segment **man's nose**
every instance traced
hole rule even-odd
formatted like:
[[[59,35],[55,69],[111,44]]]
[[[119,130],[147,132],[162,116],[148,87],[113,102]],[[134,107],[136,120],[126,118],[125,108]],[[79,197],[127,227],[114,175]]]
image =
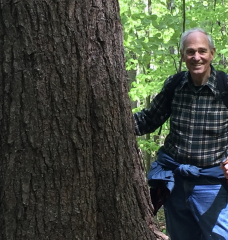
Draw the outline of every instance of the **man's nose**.
[[[195,60],[200,60],[200,54],[196,51],[193,57]]]

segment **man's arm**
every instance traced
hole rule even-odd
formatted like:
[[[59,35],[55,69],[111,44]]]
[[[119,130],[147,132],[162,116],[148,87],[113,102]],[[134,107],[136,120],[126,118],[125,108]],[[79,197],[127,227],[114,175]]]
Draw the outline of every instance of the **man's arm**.
[[[168,104],[167,93],[167,84],[170,80],[172,78],[168,78],[165,83],[161,91],[153,100],[150,105],[150,109],[144,109],[141,111],[134,114],[135,126],[135,131],[136,135],[140,136],[145,134],[154,132],[157,128],[161,126],[169,117],[171,112],[171,104]]]

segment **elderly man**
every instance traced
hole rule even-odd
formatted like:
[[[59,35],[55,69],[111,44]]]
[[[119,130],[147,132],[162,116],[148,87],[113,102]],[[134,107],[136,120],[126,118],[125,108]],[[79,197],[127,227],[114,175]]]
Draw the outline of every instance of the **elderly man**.
[[[164,144],[159,151],[157,160],[158,164],[162,165],[163,170],[171,170],[175,183],[170,195],[164,205],[167,228],[169,234],[172,240],[228,240],[228,193],[225,186],[226,182],[225,178],[228,178],[228,164],[224,163],[228,155],[228,109],[224,104],[220,97],[220,93],[217,87],[217,77],[215,68],[211,64],[215,54],[215,48],[211,38],[203,29],[197,28],[193,28],[183,33],[180,42],[181,56],[188,69],[175,89],[173,98],[171,104],[167,104],[168,98],[166,94],[172,80],[173,76],[169,77],[165,82],[161,91],[153,100],[149,109],[144,109],[140,112],[134,114],[136,135],[141,135],[155,131],[161,125],[170,117],[170,132],[166,138]],[[174,170],[169,168],[170,162],[178,167]]]

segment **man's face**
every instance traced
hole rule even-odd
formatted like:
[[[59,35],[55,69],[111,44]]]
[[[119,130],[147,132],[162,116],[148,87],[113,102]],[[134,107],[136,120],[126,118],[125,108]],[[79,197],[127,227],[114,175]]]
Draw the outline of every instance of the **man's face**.
[[[184,43],[184,48],[182,54],[181,52],[182,60],[185,62],[188,69],[190,73],[193,78],[202,78],[209,77],[210,75],[210,64],[214,57],[215,49],[210,49],[209,44],[209,42],[205,34],[200,32],[193,32],[188,35]]]

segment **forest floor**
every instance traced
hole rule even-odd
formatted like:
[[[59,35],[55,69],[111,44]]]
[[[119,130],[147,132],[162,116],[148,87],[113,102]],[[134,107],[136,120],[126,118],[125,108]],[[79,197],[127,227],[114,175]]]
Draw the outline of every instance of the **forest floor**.
[[[161,207],[154,218],[154,219],[157,224],[160,231],[167,235],[168,235],[167,231],[166,230],[166,224],[165,220],[164,211],[163,207]]]

